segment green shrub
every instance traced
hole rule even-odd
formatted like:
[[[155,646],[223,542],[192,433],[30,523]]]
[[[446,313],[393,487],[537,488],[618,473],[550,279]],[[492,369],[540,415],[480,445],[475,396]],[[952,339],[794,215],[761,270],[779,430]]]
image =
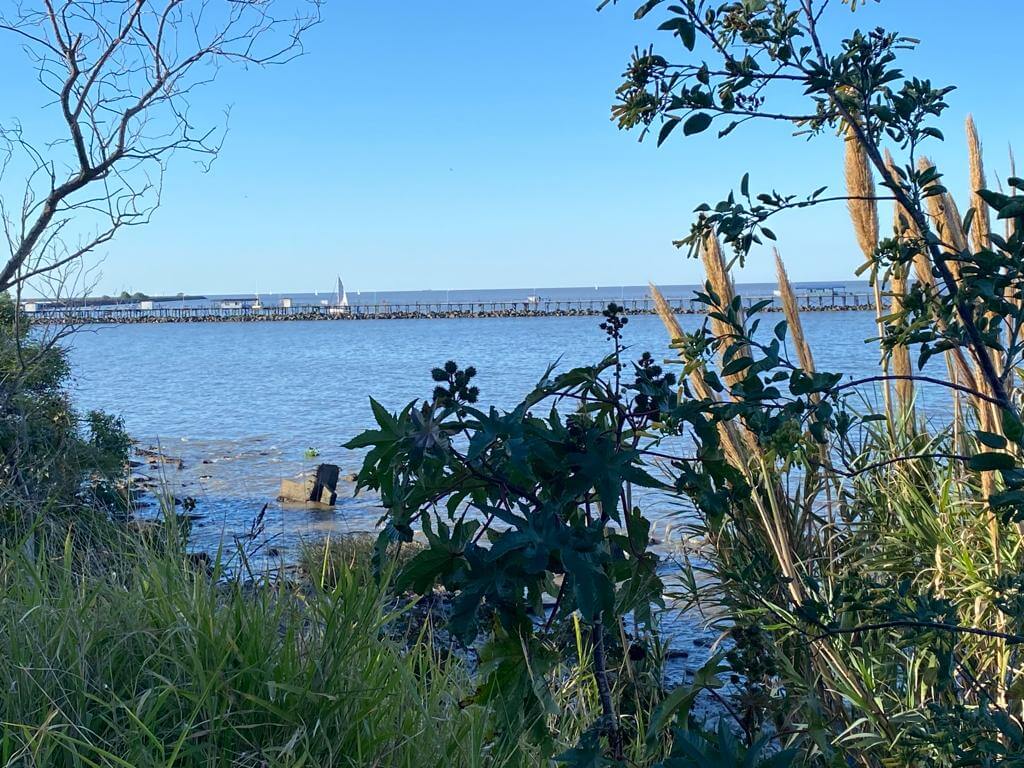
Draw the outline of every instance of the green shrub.
[[[41,521],[74,516],[106,515],[111,510],[123,511],[129,503],[123,488],[130,443],[122,419],[93,410],[83,419],[73,408],[67,391],[69,370],[66,353],[59,343],[61,336],[44,327],[34,330],[28,318],[18,311],[10,296],[0,294],[0,536],[16,538],[28,527]]]

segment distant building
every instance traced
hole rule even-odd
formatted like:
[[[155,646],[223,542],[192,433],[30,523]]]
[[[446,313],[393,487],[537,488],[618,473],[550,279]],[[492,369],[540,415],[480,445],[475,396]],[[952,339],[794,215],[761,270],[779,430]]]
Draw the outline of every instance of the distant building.
[[[280,306],[283,308],[291,308],[293,305],[293,300],[289,297],[284,297],[280,299]]]
[[[22,305],[23,311],[27,313],[34,313],[39,310],[39,306],[37,302],[24,302]]]
[[[225,299],[220,302],[220,308],[225,309],[244,309],[251,308],[253,304],[253,300],[247,299]]]
[[[139,309],[145,311],[150,311],[154,309],[154,300],[141,300],[138,305]]]

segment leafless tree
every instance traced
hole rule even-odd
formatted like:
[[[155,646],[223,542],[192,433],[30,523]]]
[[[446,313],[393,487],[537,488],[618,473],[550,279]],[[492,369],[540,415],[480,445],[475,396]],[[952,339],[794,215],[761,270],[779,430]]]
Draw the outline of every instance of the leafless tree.
[[[35,73],[51,120],[42,123],[45,136],[24,126],[40,124],[35,117],[0,126],[0,220],[8,252],[0,255],[0,304],[6,292],[17,307],[25,290],[58,303],[87,294],[93,283],[92,255],[123,228],[147,222],[159,204],[163,175],[171,157],[182,152],[207,163],[219,152],[226,124],[218,115],[190,115],[195,90],[210,84],[226,66],[246,67],[284,63],[301,54],[303,34],[319,20],[320,0],[0,0],[0,44],[20,45]],[[7,306],[0,338],[0,507],[28,520],[37,509],[50,509],[53,503],[33,504],[51,493],[52,477],[61,477],[70,454],[58,443],[34,451],[31,425],[49,419],[49,411],[33,412],[46,398],[20,397],[39,371],[60,362],[59,344],[74,327],[62,323],[34,324],[28,333],[22,313]],[[36,494],[31,477],[47,479]],[[66,433],[56,429],[47,440],[58,442]],[[73,414],[65,407],[57,416],[72,420]]]
[[[302,35],[319,20],[320,0],[24,0],[8,11],[8,0],[0,12],[0,30],[19,42],[35,67],[40,85],[53,97],[49,103],[61,126],[59,140],[42,143],[26,135],[20,122],[0,127],[0,182],[15,169],[25,177],[24,190],[13,202],[0,198],[0,215],[10,253],[0,269],[0,293],[51,280],[109,241],[123,227],[147,222],[159,203],[163,174],[170,156],[183,151],[209,161],[219,151],[224,130],[216,121],[199,128],[190,115],[190,95],[199,87],[210,84],[224,66],[277,65],[302,54]]]

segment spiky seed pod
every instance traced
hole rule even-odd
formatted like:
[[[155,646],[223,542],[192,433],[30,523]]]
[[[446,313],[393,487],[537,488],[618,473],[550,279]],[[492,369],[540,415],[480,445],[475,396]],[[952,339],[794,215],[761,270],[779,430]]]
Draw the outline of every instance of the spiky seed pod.
[[[845,144],[845,173],[848,198],[848,208],[858,242],[866,260],[871,259],[877,247],[879,236],[879,221],[874,181],[868,156],[851,128],[847,128]]]
[[[788,325],[791,339],[796,349],[797,355],[801,365],[806,371],[811,372],[815,371],[813,356],[803,330],[797,300],[783,262],[777,249],[773,249],[776,267],[777,278],[783,311]]]
[[[975,251],[987,250],[992,246],[989,235],[991,224],[988,206],[978,194],[979,190],[986,189],[986,181],[985,177],[981,142],[972,116],[968,115],[966,119],[966,129],[968,148],[970,182],[971,186],[971,206],[975,212],[971,232],[972,245]]]

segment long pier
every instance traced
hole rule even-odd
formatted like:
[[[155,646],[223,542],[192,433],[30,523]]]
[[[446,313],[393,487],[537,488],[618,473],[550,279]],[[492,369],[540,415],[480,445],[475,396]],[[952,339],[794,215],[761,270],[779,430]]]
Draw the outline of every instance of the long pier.
[[[29,315],[37,321],[72,324],[113,323],[251,322],[284,321],[394,319],[597,316],[612,302],[622,306],[627,314],[654,314],[653,299],[644,298],[567,300],[562,299],[510,302],[455,302],[392,304],[355,304],[346,307],[318,305],[270,306],[155,306],[144,308],[133,306],[40,306]],[[875,309],[871,292],[836,292],[807,292],[798,296],[801,311],[846,311]],[[666,299],[679,314],[703,314],[705,306],[692,297]],[[745,308],[764,301],[770,302],[764,311],[781,311],[780,298],[773,296],[742,296]]]

